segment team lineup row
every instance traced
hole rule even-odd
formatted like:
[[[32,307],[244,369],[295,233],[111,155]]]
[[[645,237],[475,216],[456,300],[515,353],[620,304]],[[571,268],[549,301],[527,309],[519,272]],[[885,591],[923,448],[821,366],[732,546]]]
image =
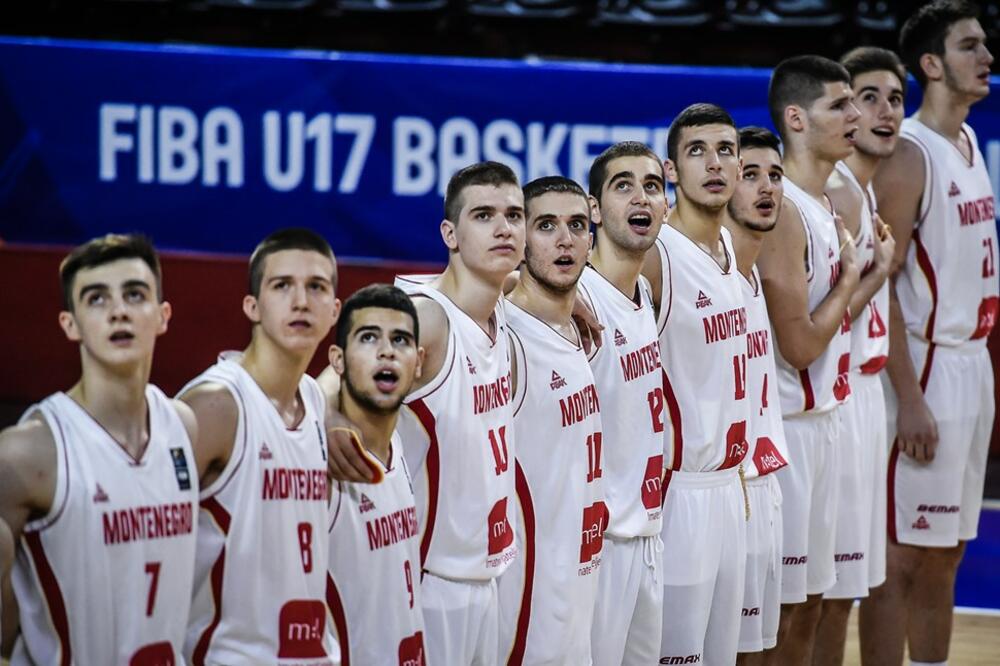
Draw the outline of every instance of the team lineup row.
[[[973,6],[940,0],[919,9],[902,29],[900,54],[925,93],[918,113],[904,121],[905,68],[893,52],[864,46],[835,62],[814,55],[787,59],[772,74],[768,102],[779,137],[757,126],[738,129],[725,109],[693,104],[672,120],[665,162],[643,143],[616,143],[594,160],[587,189],[558,175],[520,185],[509,167],[490,161],[459,170],[448,183],[440,232],[450,258],[443,274],[399,276],[395,286],[372,284],[339,303],[335,255],[319,234],[283,229],[264,238],[251,257],[243,311],[252,324],[251,343],[241,352],[227,352],[171,399],[148,383],[155,341],[170,320],[156,253],[142,236],[107,236],[75,248],[59,268],[65,302],[58,323],[82,353],[79,383],[30,408],[19,424],[0,433],[0,568],[3,652],[15,664],[760,664],[840,664],[851,604],[860,597],[863,662],[901,665],[905,643],[915,665],[947,661],[953,583],[964,542],[975,537],[993,409],[993,375],[984,345],[999,309],[993,191],[966,115],[989,91],[990,56]],[[305,370],[338,320],[328,368],[315,380]]]

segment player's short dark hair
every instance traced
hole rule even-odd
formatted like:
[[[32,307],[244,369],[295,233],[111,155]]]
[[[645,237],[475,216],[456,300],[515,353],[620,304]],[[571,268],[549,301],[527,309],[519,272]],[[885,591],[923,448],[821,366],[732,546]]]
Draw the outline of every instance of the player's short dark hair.
[[[905,94],[907,85],[906,70],[897,54],[889,50],[878,47],[868,46],[861,46],[853,49],[842,56],[840,62],[848,72],[852,81],[861,75],[872,72],[883,71],[888,71],[894,74],[899,79],[903,93]]]
[[[758,126],[747,126],[739,129],[739,142],[741,150],[757,148],[768,149],[772,149],[780,153],[780,140],[771,130]]]
[[[523,192],[526,210],[530,201],[547,193],[565,193],[577,195],[582,197],[589,214],[589,205],[586,193],[580,185],[571,179],[561,176],[545,176],[529,182],[523,188]]]
[[[380,308],[396,310],[409,315],[413,322],[413,332],[415,341],[419,344],[419,323],[416,309],[411,299],[404,291],[393,285],[382,283],[375,283],[358,290],[344,301],[336,334],[336,345],[346,350],[348,340],[352,327],[352,315],[358,310],[366,308]]]
[[[708,103],[695,103],[687,107],[676,116],[670,126],[667,141],[668,160],[676,162],[678,147],[682,130],[687,127],[695,127],[718,124],[728,125],[736,129],[736,125],[730,114],[720,106]]]
[[[517,176],[509,166],[495,161],[484,161],[465,167],[454,174],[448,182],[444,204],[445,219],[457,225],[463,204],[462,193],[466,187],[478,185],[488,185],[496,187],[507,185],[519,186]]]
[[[612,160],[623,157],[649,157],[659,164],[662,176],[663,166],[659,157],[648,145],[635,141],[625,141],[614,144],[601,153],[594,161],[589,172],[589,194],[600,202],[602,188],[608,176],[608,165]]]
[[[314,251],[330,259],[334,266],[332,281],[335,290],[337,279],[336,261],[334,254],[329,244],[321,235],[314,231],[306,228],[284,228],[270,234],[258,244],[251,256],[249,264],[249,293],[255,297],[259,297],[261,285],[264,274],[265,261],[268,256],[280,251],[295,250]]]
[[[789,58],[778,64],[773,70],[769,84],[768,97],[769,110],[772,122],[782,139],[787,141],[786,130],[784,123],[784,110],[791,105],[807,108],[823,95],[825,83],[843,82],[850,85],[850,75],[842,65],[830,59],[816,55],[802,55]]]
[[[953,24],[964,19],[978,19],[981,11],[976,4],[962,0],[936,0],[922,6],[909,17],[900,31],[899,46],[901,57],[907,68],[914,76],[922,87],[926,87],[927,79],[920,64],[920,58],[926,53],[942,56],[945,51],[945,40]]]
[[[75,248],[64,258],[59,267],[63,304],[64,309],[70,312],[74,311],[73,294],[73,283],[78,272],[84,269],[92,268],[123,259],[139,258],[150,268],[154,275],[157,300],[162,302],[162,291],[161,268],[158,255],[149,238],[142,234],[132,233],[130,234],[109,234],[91,240]]]

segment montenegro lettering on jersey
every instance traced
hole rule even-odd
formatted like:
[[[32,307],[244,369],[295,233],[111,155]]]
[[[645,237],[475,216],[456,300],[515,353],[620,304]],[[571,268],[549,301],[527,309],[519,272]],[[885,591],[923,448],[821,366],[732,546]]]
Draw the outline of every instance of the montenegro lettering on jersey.
[[[600,412],[599,399],[595,384],[592,384],[576,392],[559,400],[563,428],[579,423],[589,416]]]
[[[624,356],[619,357],[620,364],[625,381],[630,382],[657,370],[661,368],[659,340],[628,353]]]
[[[758,331],[747,332],[747,355],[748,359],[760,358],[765,357],[769,354],[769,332],[766,328]]]
[[[104,543],[108,545],[144,540],[167,538],[191,533],[193,529],[193,507],[191,503],[177,503],[152,506],[143,506],[106,512],[102,515]]]
[[[992,223],[995,221],[995,206],[993,197],[989,196],[974,200],[962,202],[957,205],[960,223],[960,226],[968,226],[988,221]]]
[[[745,335],[747,330],[747,317],[745,307],[740,307],[702,318],[706,345],[729,339],[736,336]]]
[[[473,385],[474,414],[482,414],[506,405],[510,401],[511,385],[511,376],[509,374],[490,383]]]
[[[396,544],[407,539],[414,537],[418,534],[418,523],[415,507],[408,507],[366,522],[366,526],[369,546],[371,551]]]
[[[263,477],[262,500],[327,501],[329,496],[326,469],[273,468],[263,470]]]

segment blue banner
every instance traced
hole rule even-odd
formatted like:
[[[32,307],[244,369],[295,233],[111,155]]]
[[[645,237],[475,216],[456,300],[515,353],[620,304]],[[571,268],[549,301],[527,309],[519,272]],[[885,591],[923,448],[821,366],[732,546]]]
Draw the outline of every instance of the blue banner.
[[[143,230],[165,249],[247,253],[261,237],[278,226],[308,226],[324,232],[339,255],[402,261],[444,261],[445,253],[438,234],[444,187],[454,170],[484,158],[510,164],[523,180],[560,172],[584,183],[592,159],[612,142],[629,139],[646,142],[664,155],[668,122],[682,107],[701,100],[727,107],[739,124],[770,124],[766,107],[767,70],[507,61],[197,47],[154,46],[7,38],[0,41],[0,237],[9,242],[74,243],[108,231]],[[971,115],[997,189],[1000,170],[1000,95],[993,93]]]

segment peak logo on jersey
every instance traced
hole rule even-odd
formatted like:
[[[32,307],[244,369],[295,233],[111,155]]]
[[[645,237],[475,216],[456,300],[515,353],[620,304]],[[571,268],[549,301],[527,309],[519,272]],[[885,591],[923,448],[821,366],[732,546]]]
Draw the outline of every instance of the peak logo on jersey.
[[[711,306],[712,302],[710,298],[700,289],[696,300],[696,309],[699,309]]]
[[[488,534],[488,555],[495,555],[500,553],[512,544],[514,540],[514,534],[507,517],[507,497],[497,501],[489,513],[487,522]]]
[[[96,490],[93,496],[93,502],[96,503],[109,502],[109,497],[100,484],[101,483],[96,483]]]
[[[273,455],[265,441],[261,446],[259,453],[259,460],[271,460],[273,457]]]
[[[949,192],[949,198],[959,196],[961,192],[957,185],[954,181],[951,181]]]
[[[359,504],[359,512],[363,514],[370,511],[375,510],[376,507],[374,503],[366,494],[362,493]]]
[[[627,344],[627,340],[626,338],[619,329],[615,329],[614,338],[614,342],[616,346],[622,346]]]
[[[593,383],[578,391],[559,400],[562,419],[562,427],[566,427],[580,422],[589,416],[600,411],[600,405],[597,390]]]
[[[509,373],[505,376],[501,377],[490,383],[472,385],[474,414],[482,414],[503,406],[509,402],[511,390],[511,378]]]
[[[582,535],[580,554],[580,563],[588,563],[594,558],[600,555],[603,547],[603,534],[608,524],[610,515],[606,505],[602,500],[590,506],[583,509]]]
[[[470,375],[477,375],[477,369],[468,356],[466,356],[467,368]]]
[[[648,458],[643,482],[641,490],[641,497],[643,505],[649,512],[655,512],[655,516],[651,515],[649,517],[652,521],[659,517],[662,506],[662,499],[661,490],[663,470],[663,455],[659,454]]]
[[[281,659],[310,659],[327,657],[323,645],[323,639],[325,632],[326,607],[322,601],[312,600],[291,600],[284,604],[279,613],[279,650],[277,656]]]
[[[191,486],[190,474],[186,455],[183,448],[178,447],[170,449],[171,456],[173,461],[175,474],[178,484],[180,490],[190,490]]]
[[[925,516],[921,514],[916,521],[911,525],[912,529],[919,530],[925,530],[930,529],[930,525]]]
[[[956,505],[930,505],[922,504],[917,507],[917,511],[921,513],[943,513],[947,514],[960,512],[960,506]]]
[[[974,200],[959,203],[957,206],[959,215],[960,226],[968,226],[977,224],[988,221],[992,223],[995,221],[995,204],[993,195]]]
[[[565,387],[567,383],[554,369],[552,373],[550,386],[551,390],[556,390],[560,388]]]
[[[400,643],[398,651],[399,666],[426,666],[424,654],[424,647],[423,643],[422,632],[418,631],[412,636],[404,638]]]
[[[683,656],[668,656],[660,658],[659,663],[662,664],[690,664],[701,663],[701,653]]]

